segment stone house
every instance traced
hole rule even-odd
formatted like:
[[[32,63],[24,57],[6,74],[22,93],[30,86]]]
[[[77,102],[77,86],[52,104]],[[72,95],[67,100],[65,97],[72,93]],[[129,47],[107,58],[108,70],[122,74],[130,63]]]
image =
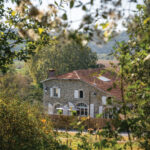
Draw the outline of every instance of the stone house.
[[[112,90],[109,90],[117,79],[115,74],[111,72],[104,69],[98,68],[94,69],[80,70],[76,70],[72,72],[57,76],[55,76],[55,70],[50,70],[49,74],[49,78],[43,81],[42,80],[43,86],[43,102],[45,107],[48,112],[48,114],[57,114],[58,110],[62,110],[63,115],[70,115],[72,111],[76,111],[76,114],[80,116],[86,116],[90,115],[90,117],[96,117],[96,114],[102,114],[103,112],[103,117],[106,118],[112,118],[112,114],[110,110],[108,114],[105,110],[111,109],[115,106],[118,106],[115,104],[115,100],[120,100],[121,98],[120,89],[118,88],[112,88]],[[108,100],[111,100],[112,104],[108,104]]]

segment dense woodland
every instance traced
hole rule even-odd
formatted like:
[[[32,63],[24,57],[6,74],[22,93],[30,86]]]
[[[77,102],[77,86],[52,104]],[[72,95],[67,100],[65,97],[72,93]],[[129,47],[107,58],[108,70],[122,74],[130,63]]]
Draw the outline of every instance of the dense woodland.
[[[95,33],[99,44],[106,43],[117,34],[116,28],[118,20],[125,20],[124,26],[127,30],[129,37],[129,41],[115,43],[114,52],[110,55],[119,61],[118,66],[113,65],[114,69],[119,66],[117,75],[120,79],[112,88],[119,86],[121,90],[122,102],[118,103],[121,107],[120,111],[115,111],[113,121],[109,123],[102,129],[97,128],[96,133],[96,140],[91,131],[88,135],[83,134],[84,129],[83,122],[90,118],[83,118],[80,120],[74,119],[73,112],[70,126],[75,126],[79,132],[74,136],[75,142],[80,141],[75,149],[88,150],[96,149],[100,150],[105,149],[132,149],[141,149],[150,150],[150,40],[149,36],[150,30],[150,0],[145,0],[142,4],[135,0],[130,0],[129,3],[136,5],[136,11],[127,10],[129,15],[126,19],[124,14],[126,10],[122,8],[123,0],[104,0],[98,1],[99,7],[94,9],[92,8],[98,3],[94,0],[90,0],[84,3],[79,0],[61,1],[55,1],[54,4],[49,4],[48,8],[44,13],[28,0],[21,1],[17,0],[10,1],[17,7],[13,8],[5,9],[5,4],[9,1],[0,0],[0,129],[0,150],[25,150],[36,149],[34,150],[74,149],[68,142],[69,134],[66,127],[65,143],[61,140],[61,136],[52,123],[49,117],[45,112],[42,106],[42,86],[40,81],[47,78],[48,69],[55,69],[57,74],[62,74],[73,70],[82,69],[93,68],[97,67],[96,62],[98,58],[97,54],[91,51],[87,44],[94,39]],[[69,20],[67,10],[71,9],[79,8],[86,13],[78,28],[74,30],[69,27],[73,22]],[[127,133],[127,138],[122,144],[118,143],[123,139],[120,135],[121,130]],[[39,0],[39,5],[42,5],[42,0]],[[99,114],[97,117],[102,118]],[[100,18],[101,22],[97,22]]]

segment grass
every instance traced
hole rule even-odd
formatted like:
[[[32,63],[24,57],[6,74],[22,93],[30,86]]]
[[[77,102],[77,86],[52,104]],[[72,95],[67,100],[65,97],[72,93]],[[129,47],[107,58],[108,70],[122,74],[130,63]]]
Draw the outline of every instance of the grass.
[[[77,133],[73,132],[59,132],[58,135],[58,139],[59,139],[61,143],[65,144],[72,148],[74,150],[78,150],[78,146],[79,144],[83,144],[81,138],[82,137],[86,137],[87,141],[87,142],[90,146],[92,150],[116,150],[120,148],[124,148],[123,147],[128,138],[125,136],[123,137],[121,141],[117,142],[119,143],[117,144],[112,148],[109,148],[95,149],[93,145],[95,142],[99,142],[102,138],[103,137],[99,137],[95,135],[87,133],[81,133],[83,134],[79,137],[78,138]],[[137,144],[135,143],[133,143],[133,150],[142,150],[140,149],[139,149]],[[127,146],[127,150],[130,150],[130,148],[131,147]]]

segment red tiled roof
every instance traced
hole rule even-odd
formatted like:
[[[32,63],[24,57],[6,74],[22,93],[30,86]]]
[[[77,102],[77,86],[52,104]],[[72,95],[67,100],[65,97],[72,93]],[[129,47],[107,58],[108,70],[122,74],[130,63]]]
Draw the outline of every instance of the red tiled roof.
[[[119,88],[112,88],[109,92],[108,89],[112,87],[116,80],[117,81],[118,81],[116,76],[115,73],[114,73],[110,71],[98,68],[95,69],[88,69],[80,70],[76,70],[72,72],[57,76],[52,78],[53,79],[78,79],[87,83],[99,89],[99,90],[103,90],[104,91],[112,96],[117,97],[115,98],[121,99],[121,93]],[[111,80],[109,81],[103,81],[97,78],[101,75],[109,79]],[[103,72],[105,73],[102,73]]]

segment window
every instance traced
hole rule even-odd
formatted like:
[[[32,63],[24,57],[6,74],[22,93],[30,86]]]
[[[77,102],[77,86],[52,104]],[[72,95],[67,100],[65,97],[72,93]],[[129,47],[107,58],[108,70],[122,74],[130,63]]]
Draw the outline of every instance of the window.
[[[80,103],[76,105],[77,111],[77,115],[80,116],[87,116],[88,114],[88,112],[87,105],[83,103]]]
[[[54,87],[52,88],[50,88],[50,97],[53,97],[60,98],[60,88]]]
[[[108,119],[113,119],[113,108],[111,107],[107,108],[105,108],[103,112],[103,118]]]
[[[81,90],[80,89],[79,94],[80,98],[83,98],[83,91]]]
[[[54,114],[58,114],[63,113],[63,109],[61,105],[62,104],[57,104],[56,106],[55,104],[54,110]]]
[[[74,93],[74,98],[83,98],[83,90],[75,90]]]
[[[54,97],[58,97],[58,88],[53,88],[53,95]]]

